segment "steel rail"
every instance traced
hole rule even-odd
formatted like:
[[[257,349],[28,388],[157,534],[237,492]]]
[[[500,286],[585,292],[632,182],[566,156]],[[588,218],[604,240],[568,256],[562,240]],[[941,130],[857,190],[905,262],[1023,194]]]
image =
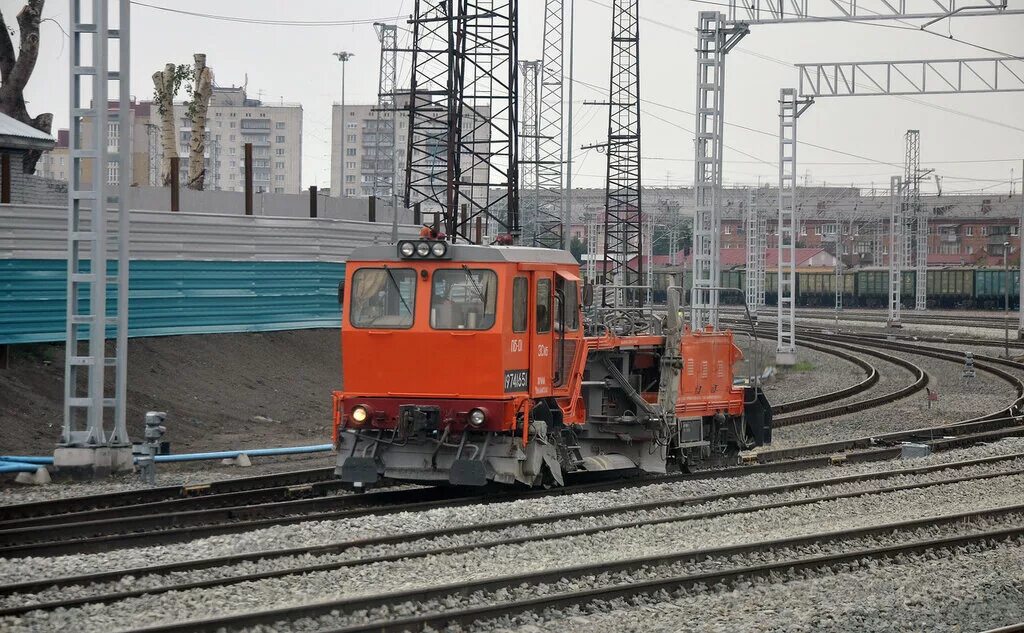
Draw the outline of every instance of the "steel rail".
[[[331,600],[259,611],[159,624],[131,630],[137,633],[166,633],[220,631],[263,625],[271,626],[301,618],[313,618],[338,612],[368,611],[408,602],[426,602],[452,596],[467,596],[477,592],[487,592],[611,573],[626,572],[684,562],[698,562],[717,557],[723,558],[763,551],[876,536],[929,526],[954,525],[978,518],[1011,516],[1024,512],[1024,505],[1009,506],[773,540],[575,566],[375,595]],[[807,557],[691,575],[676,576],[547,595],[529,599],[390,620],[378,620],[335,630],[347,632],[424,630],[427,625],[438,630],[454,624],[471,625],[480,619],[646,594],[698,585],[710,586],[742,579],[761,578],[780,572],[820,569],[865,558],[888,558],[940,548],[952,548],[968,544],[1008,540],[1024,536],[1023,523],[1012,527],[909,542],[888,546],[853,550],[835,554]]]
[[[728,509],[617,523],[554,533],[476,542],[470,545],[435,548],[326,563],[191,582],[87,596],[43,603],[25,604],[0,610],[0,617],[20,615],[31,611],[70,608],[87,604],[108,603],[140,596],[218,586],[396,560],[458,553],[502,545],[529,543],[545,539],[587,535],[657,524],[690,521],[881,494],[1024,474],[1022,469],[1008,469],[995,472],[961,476],[932,481],[821,495],[788,501],[758,504]],[[487,522],[446,529],[445,536],[502,530],[511,527],[537,525],[671,507],[682,509],[719,500],[756,497],[795,491],[962,469],[974,466],[1024,459],[1024,452],[964,461],[821,479],[721,493],[605,507],[599,509]],[[144,575],[176,573],[296,555],[321,555],[337,553],[352,549],[434,538],[438,535],[436,529],[359,539],[321,546],[249,553],[187,562],[17,583],[0,588],[0,595],[29,594],[48,589],[88,585]]]

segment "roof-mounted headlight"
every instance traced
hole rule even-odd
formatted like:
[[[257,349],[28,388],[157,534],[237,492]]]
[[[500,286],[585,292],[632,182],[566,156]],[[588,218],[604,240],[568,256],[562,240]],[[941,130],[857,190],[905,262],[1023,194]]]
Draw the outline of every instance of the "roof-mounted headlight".
[[[416,246],[416,252],[417,256],[422,257],[428,257],[431,252],[431,245],[427,242],[418,242]]]
[[[407,241],[403,241],[399,243],[399,253],[401,257],[413,257],[416,252],[416,247],[414,242]]]
[[[441,258],[445,256],[447,252],[447,246],[445,242],[435,242],[431,247],[431,253],[434,257]]]

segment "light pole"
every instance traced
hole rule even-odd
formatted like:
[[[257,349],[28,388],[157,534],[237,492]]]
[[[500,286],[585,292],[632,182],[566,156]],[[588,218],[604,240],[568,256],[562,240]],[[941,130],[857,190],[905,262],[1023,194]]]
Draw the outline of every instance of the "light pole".
[[[1008,345],[1009,339],[1009,277],[1008,260],[1010,241],[1003,241],[1004,287],[1004,357],[1010,358]]]
[[[346,159],[345,150],[345,144],[347,133],[345,126],[345,72],[346,62],[355,54],[344,51],[333,53],[342,64],[341,116],[340,125],[341,129],[340,170],[339,191],[338,196],[343,197],[345,190],[345,163]]]

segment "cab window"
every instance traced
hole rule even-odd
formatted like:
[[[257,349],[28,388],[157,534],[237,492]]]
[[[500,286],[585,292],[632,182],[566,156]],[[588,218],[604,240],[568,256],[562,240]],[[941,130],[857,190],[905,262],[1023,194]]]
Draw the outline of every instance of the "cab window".
[[[493,270],[464,268],[437,270],[433,273],[432,282],[430,324],[433,329],[451,329],[484,330],[491,328],[495,323],[497,288],[497,277]]]
[[[551,283],[550,279],[538,279],[536,286],[536,329],[537,333],[546,333],[551,331]]]
[[[558,321],[556,325],[558,329],[574,330],[580,327],[579,314],[580,305],[579,296],[575,281],[567,281],[559,277],[558,282],[558,293],[555,297],[556,308],[555,317]],[[562,310],[562,304],[563,296],[565,301],[565,311]],[[565,319],[564,323],[561,321]]]
[[[416,284],[416,271],[410,268],[385,268],[361,268],[354,273],[349,299],[351,324],[357,328],[407,329],[413,325]]]
[[[528,293],[529,285],[527,277],[515,277],[513,282],[512,319],[512,328],[514,333],[521,333],[527,331],[528,311]]]

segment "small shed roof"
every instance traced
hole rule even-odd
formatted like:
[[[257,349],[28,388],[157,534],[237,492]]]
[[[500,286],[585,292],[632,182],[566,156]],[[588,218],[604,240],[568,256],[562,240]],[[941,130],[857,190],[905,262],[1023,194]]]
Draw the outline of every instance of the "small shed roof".
[[[0,113],[0,148],[7,149],[38,150],[44,150],[53,149],[56,140],[48,134],[23,123],[7,115]]]

